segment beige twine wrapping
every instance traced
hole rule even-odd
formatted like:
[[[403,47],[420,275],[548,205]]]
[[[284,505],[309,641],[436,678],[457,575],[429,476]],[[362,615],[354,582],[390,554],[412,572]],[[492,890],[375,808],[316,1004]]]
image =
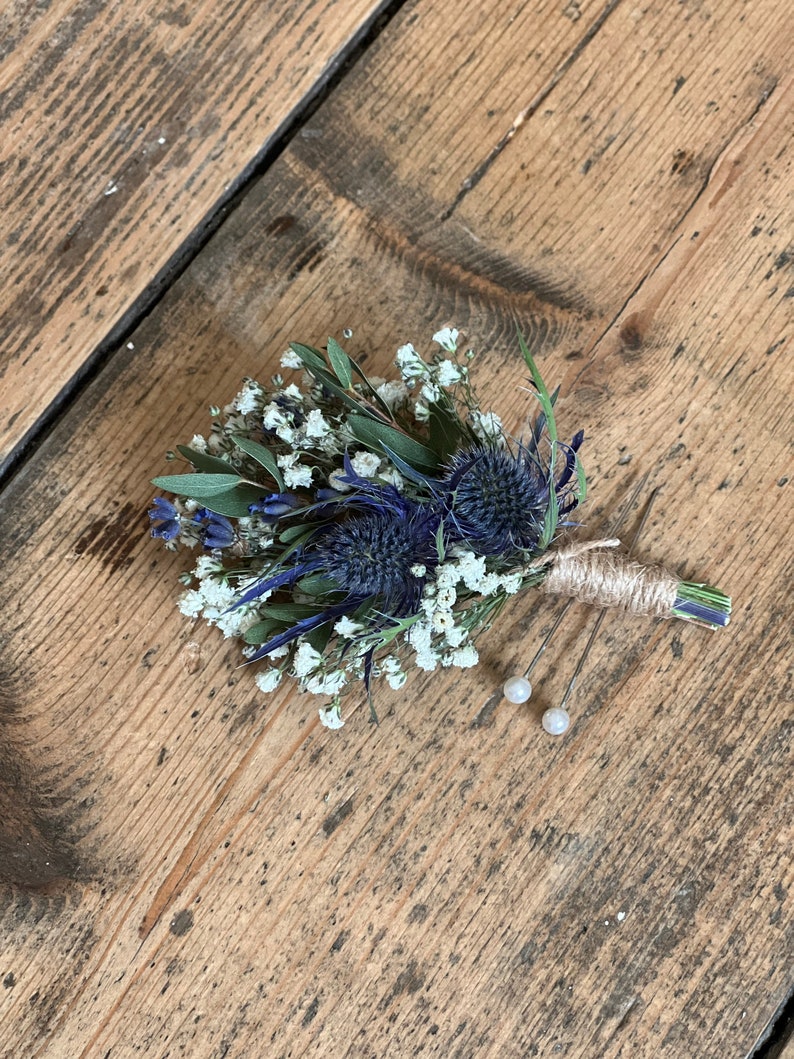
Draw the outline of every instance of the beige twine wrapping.
[[[617,607],[635,614],[671,618],[680,578],[660,565],[642,565],[622,554],[597,549],[616,548],[621,542],[613,539],[572,545],[559,549],[548,557],[550,568],[541,588],[548,594],[566,596],[588,604],[603,607]]]

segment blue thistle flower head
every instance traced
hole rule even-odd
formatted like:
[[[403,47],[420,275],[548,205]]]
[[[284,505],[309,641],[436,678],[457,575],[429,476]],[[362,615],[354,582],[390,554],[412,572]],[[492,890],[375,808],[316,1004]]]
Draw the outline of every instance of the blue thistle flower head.
[[[425,581],[425,575],[418,576],[412,568],[424,567],[425,571],[437,564],[436,533],[440,523],[440,516],[433,506],[406,501],[394,490],[389,504],[360,513],[334,525],[322,535],[316,547],[319,568],[343,590],[351,600],[360,601],[371,598],[376,609],[391,616],[403,616],[413,613],[418,607]]]
[[[391,618],[409,616],[417,611],[428,576],[439,562],[436,538],[442,519],[438,505],[415,501],[403,496],[393,486],[379,486],[352,473],[351,479],[358,487],[356,492],[339,497],[338,502],[322,506],[334,509],[335,520],[321,526],[310,540],[285,563],[251,588],[234,604],[235,608],[277,589],[288,589],[309,573],[327,581],[329,595],[325,604],[318,603],[318,610],[272,637],[250,657],[252,662],[333,620],[366,605],[374,628]],[[372,666],[369,652],[367,666]]]
[[[576,464],[576,454],[584,438],[581,431],[569,445],[558,444],[565,457],[565,465],[555,480],[542,459],[534,435],[530,444],[516,443],[515,449],[480,445],[463,450],[453,456],[447,473],[440,484],[451,537],[464,542],[479,554],[512,558],[517,553],[536,549],[542,534],[547,510],[552,503],[557,504],[559,517],[568,514],[578,503],[577,495],[570,485]]]

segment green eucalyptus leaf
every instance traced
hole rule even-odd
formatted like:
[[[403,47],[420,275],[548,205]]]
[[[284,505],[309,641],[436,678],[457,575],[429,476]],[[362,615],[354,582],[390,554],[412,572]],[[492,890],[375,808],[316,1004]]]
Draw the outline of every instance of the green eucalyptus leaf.
[[[349,393],[340,385],[328,370],[317,370],[312,372],[316,380],[327,390],[332,393],[343,403],[348,407],[363,416],[374,416],[373,412],[367,407],[355,393]]]
[[[259,622],[252,626],[244,633],[243,638],[246,643],[251,644],[260,645],[265,643],[274,635],[284,628],[284,623],[272,619],[268,619]]]
[[[352,358],[348,358],[353,371],[358,377],[366,389],[371,400],[375,404],[386,419],[393,421],[395,417],[393,412],[384,400],[380,396],[370,382],[364,371]]]
[[[333,337],[329,337],[327,345],[328,356],[335,373],[340,382],[346,390],[350,388],[352,384],[352,369],[351,362],[347,355],[339,344]]]
[[[404,477],[423,487],[431,486],[435,483],[433,477],[420,472],[411,466],[386,445],[382,446],[390,460]]]
[[[237,472],[219,474],[189,473],[178,475],[169,475],[156,477],[152,482],[157,488],[183,496],[195,498],[211,496],[225,492],[239,482],[240,476]]]
[[[293,543],[305,535],[307,538],[312,535],[317,527],[307,527],[303,524],[299,525],[292,525],[285,529],[279,534],[278,538],[281,543]]]
[[[433,450],[394,427],[374,419],[351,414],[348,418],[348,425],[355,437],[363,444],[377,451],[383,452],[387,448],[394,452],[408,464],[416,469],[434,471],[439,466],[439,459]]]
[[[317,371],[327,371],[327,364],[321,352],[313,347],[307,346],[303,344],[292,342],[289,346],[301,360],[308,370],[313,373]]]
[[[429,407],[429,440],[432,448],[439,458],[440,462],[444,462],[449,456],[459,448],[464,437],[459,418],[454,412],[438,403],[433,402]]]
[[[317,382],[337,397],[350,408],[364,415],[371,414],[355,395],[348,393],[344,387],[339,385],[338,381],[328,369],[328,365],[321,353],[317,350],[299,343],[290,343],[290,347],[301,359],[304,365]],[[347,357],[348,366],[353,363]]]
[[[282,492],[285,490],[285,484],[274,455],[268,448],[252,440],[240,435],[234,435],[232,439],[237,446],[268,471]]]
[[[315,650],[322,654],[327,646],[333,631],[332,626],[329,620],[309,632],[304,638]]]
[[[322,574],[312,574],[305,577],[296,583],[295,588],[300,591],[308,595],[320,595],[339,590],[339,584],[332,578]]]
[[[246,484],[239,484],[233,488],[221,492],[205,495],[194,492],[190,496],[208,510],[218,514],[233,518],[249,517],[249,506],[260,500],[264,494],[262,488]]]
[[[318,606],[309,604],[285,603],[262,606],[261,611],[265,618],[272,619],[284,623],[293,624],[318,613]]]
[[[300,358],[307,369],[319,383],[349,407],[363,415],[372,416],[376,415],[354,394],[346,391],[352,386],[352,373],[354,372],[361,378],[375,403],[388,419],[393,419],[391,412],[372,387],[364,373],[333,338],[329,338],[328,348],[329,356],[337,378],[328,369],[328,364],[321,352],[315,348],[298,343],[290,343],[290,347]]]
[[[186,446],[178,445],[177,450],[196,467],[200,471],[206,473],[234,473],[234,469],[230,463],[218,457],[203,453]]]

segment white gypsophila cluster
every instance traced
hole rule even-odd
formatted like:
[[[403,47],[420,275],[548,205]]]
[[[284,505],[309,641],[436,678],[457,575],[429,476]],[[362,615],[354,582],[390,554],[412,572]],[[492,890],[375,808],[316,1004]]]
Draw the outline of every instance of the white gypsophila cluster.
[[[304,641],[300,643],[293,660],[292,675],[299,679],[303,679],[316,671],[323,663],[323,655],[308,643]]]
[[[363,624],[353,621],[349,616],[345,615],[334,624],[334,630],[338,635],[350,640],[361,633],[365,628]]]
[[[330,695],[336,695],[342,690],[348,679],[347,674],[342,670],[335,670],[331,672],[322,674],[315,674],[307,678],[304,685],[305,689],[313,694]]]
[[[282,670],[272,667],[268,667],[267,669],[259,671],[255,677],[255,682],[257,686],[262,692],[267,693],[271,692],[279,686],[283,675]]]
[[[445,390],[467,379],[468,369],[449,359],[437,359],[427,362],[417,353],[412,344],[408,343],[398,349],[396,359],[405,387],[409,390],[419,386],[418,394],[413,404],[413,418],[420,423],[427,423],[430,418],[430,406],[440,400]],[[457,350],[458,331],[453,328],[445,328],[433,335],[433,339],[446,351],[454,355]]]
[[[250,379],[246,379],[242,390],[237,394],[232,403],[232,408],[237,412],[244,416],[262,409],[264,401],[264,391],[261,385],[254,380]]]
[[[484,413],[474,409],[471,413],[471,423],[473,431],[481,441],[500,444],[500,446],[505,444],[502,422],[499,416],[493,412]]]
[[[407,682],[407,674],[404,672],[401,661],[396,655],[389,655],[380,660],[378,666],[379,671],[385,678],[389,686],[394,690],[400,689]]]
[[[485,557],[476,554],[472,551],[460,548],[453,550],[451,560],[439,566],[436,577],[436,586],[454,585],[461,583],[468,589],[483,596],[490,596],[502,591],[509,595],[515,594],[520,588],[523,576],[521,572],[501,574],[487,572]]]
[[[260,620],[255,610],[248,606],[234,608],[238,595],[255,582],[255,577],[233,587],[223,575],[223,563],[214,554],[205,554],[198,557],[191,578],[197,580],[197,586],[183,593],[177,604],[181,613],[194,620],[200,617],[220,629],[225,637],[239,637]],[[265,593],[264,600],[271,593]]]
[[[429,375],[430,367],[416,351],[411,343],[406,343],[398,349],[396,355],[396,362],[403,379],[411,385],[415,380]]]
[[[363,478],[373,478],[379,473],[383,460],[378,454],[365,450],[357,453],[350,458],[351,465],[356,473]]]
[[[475,645],[469,642],[468,611],[455,608],[461,593],[476,593],[483,598],[515,594],[521,587],[523,574],[519,572],[504,574],[487,571],[486,558],[468,550],[459,549],[451,558],[436,568],[434,581],[426,585],[421,602],[422,617],[409,628],[406,638],[415,654],[415,663],[420,670],[433,671],[437,666],[467,668],[478,664],[478,655]]]
[[[377,394],[390,410],[395,410],[406,404],[409,398],[409,392],[407,387],[403,381],[381,381],[376,386],[376,381],[372,380],[375,390]]]
[[[446,327],[438,331],[432,336],[432,340],[441,346],[446,351],[454,354],[457,349],[457,340],[459,336],[459,332],[456,328]]]
[[[277,463],[282,471],[285,484],[289,489],[311,486],[313,470],[312,468],[300,462],[300,453],[295,452],[277,456]]]
[[[303,363],[299,356],[292,349],[288,349],[281,355],[280,363],[282,367],[290,369],[300,369],[303,367]]]
[[[345,722],[342,718],[340,704],[337,700],[326,706],[320,708],[319,713],[321,723],[326,727],[332,730],[337,730],[342,728]]]

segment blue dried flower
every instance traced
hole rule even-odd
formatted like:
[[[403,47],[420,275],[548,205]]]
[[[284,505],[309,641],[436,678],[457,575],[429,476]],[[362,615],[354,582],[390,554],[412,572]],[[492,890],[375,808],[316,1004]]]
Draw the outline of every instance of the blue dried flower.
[[[414,612],[418,606],[426,576],[416,576],[411,567],[431,568],[437,563],[436,534],[440,521],[438,513],[431,505],[410,503],[394,491],[395,497],[399,497],[399,505],[358,515],[333,526],[321,538],[315,550],[320,561],[319,568],[357,603],[371,598],[376,610],[392,616],[403,616]]]
[[[260,513],[268,519],[276,520],[282,516],[301,507],[302,503],[300,499],[291,493],[278,493],[265,496],[247,507],[251,514]]]
[[[349,468],[350,481],[360,486],[358,491],[342,497],[333,506],[338,520],[321,525],[310,540],[281,567],[243,594],[235,606],[250,602],[271,591],[289,587],[310,574],[326,581],[326,603],[318,602],[317,610],[276,635],[258,649],[252,660],[260,658],[318,627],[367,605],[373,630],[378,622],[409,615],[417,610],[428,575],[439,561],[436,536],[442,521],[437,506],[408,499],[391,486],[380,486],[359,477]]]
[[[484,445],[473,447],[454,454],[447,474],[440,484],[449,521],[450,534],[480,554],[512,558],[518,552],[535,550],[542,535],[547,509],[552,502],[557,504],[559,517],[571,512],[578,502],[577,495],[569,486],[576,464],[576,454],[584,439],[580,431],[569,445],[557,444],[565,456],[565,465],[554,483],[552,497],[552,478],[540,455],[534,435],[529,444],[518,443],[516,451]]]
[[[235,541],[235,530],[228,518],[224,516],[210,511],[205,508],[199,508],[194,516],[194,522],[207,521],[202,531],[202,542],[207,549],[221,549],[229,547]]]
[[[148,517],[152,522],[151,533],[152,537],[170,541],[179,534],[180,528],[179,515],[175,506],[164,497],[156,497],[152,502],[152,506],[148,512]]]

